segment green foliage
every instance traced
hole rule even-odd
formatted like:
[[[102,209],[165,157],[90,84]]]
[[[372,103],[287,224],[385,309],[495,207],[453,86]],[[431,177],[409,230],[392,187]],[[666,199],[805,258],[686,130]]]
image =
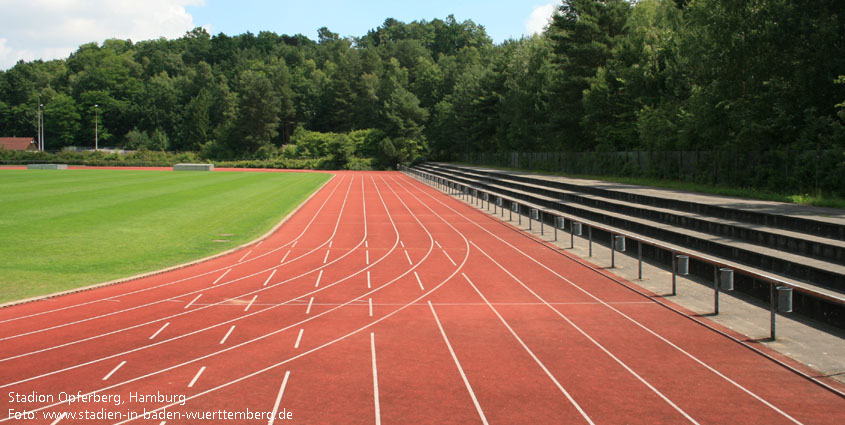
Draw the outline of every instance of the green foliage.
[[[374,158],[370,165],[389,167],[426,158],[449,160],[479,152],[743,151],[834,150],[845,148],[845,56],[841,52],[844,18],[839,0],[821,0],[805,3],[776,0],[562,0],[546,33],[494,45],[481,25],[453,17],[406,23],[389,18],[362,37],[347,38],[321,27],[317,39],[268,33],[212,36],[198,28],[175,40],[126,41],[114,40],[83,45],[66,60],[23,62],[0,74],[0,133],[21,136],[34,134],[38,102],[46,104],[48,148],[94,145],[94,104],[98,104],[100,146],[143,147],[148,150],[196,151],[205,159],[244,161],[302,160],[307,167],[357,167],[356,158]],[[761,185],[778,181],[778,173],[760,173]],[[788,184],[806,184],[807,175]]]

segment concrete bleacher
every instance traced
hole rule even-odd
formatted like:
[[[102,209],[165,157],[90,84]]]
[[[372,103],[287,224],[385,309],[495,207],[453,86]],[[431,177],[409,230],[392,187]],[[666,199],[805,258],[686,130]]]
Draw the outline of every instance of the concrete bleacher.
[[[802,289],[796,296],[796,310],[838,326],[845,326],[845,312],[837,301],[845,298],[845,212],[839,210],[699,194],[597,181],[438,163],[426,163],[416,166],[419,170],[528,204],[558,212],[589,224],[594,224],[705,256],[715,258],[726,264],[735,264],[758,274],[770,275],[789,282]],[[645,256],[669,262],[667,252],[647,248]],[[740,287],[765,297],[764,285],[755,285],[753,281]],[[692,270],[702,274],[712,273],[712,266],[697,265]]]

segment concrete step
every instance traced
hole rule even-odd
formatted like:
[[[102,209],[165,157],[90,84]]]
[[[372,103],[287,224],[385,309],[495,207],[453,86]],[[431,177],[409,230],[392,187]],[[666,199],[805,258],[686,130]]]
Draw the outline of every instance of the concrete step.
[[[537,193],[559,198],[564,201],[573,202],[602,209],[688,229],[725,237],[758,245],[767,249],[775,249],[845,266],[845,242],[773,227],[765,225],[709,216],[699,213],[640,204],[599,195],[583,193],[550,185],[548,180],[541,179],[529,180],[512,180],[507,173],[499,176],[475,172],[471,169],[437,164],[428,167],[471,178],[494,181],[500,184],[515,188],[523,187]]]
[[[530,202],[545,208],[551,208],[573,216],[636,233],[643,236],[695,250],[727,260],[734,261],[778,275],[784,276],[841,293],[845,293],[845,266],[831,262],[762,246],[724,236],[715,235],[656,221],[607,210],[599,206],[591,206],[569,201],[562,200],[558,191],[540,188],[535,185],[522,184],[510,181],[496,181],[490,178],[474,178],[440,167],[423,165],[420,169],[470,185],[525,202]]]
[[[426,163],[425,165],[470,172],[498,179],[505,179],[530,183],[539,181],[544,185],[564,189],[583,194],[597,195],[605,198],[619,200],[647,206],[689,212],[715,218],[729,220],[812,235],[832,240],[845,241],[845,210],[839,209],[799,205],[686,192],[668,189],[655,188],[584,179],[576,179],[525,172],[505,171],[479,167],[471,167],[440,163]]]

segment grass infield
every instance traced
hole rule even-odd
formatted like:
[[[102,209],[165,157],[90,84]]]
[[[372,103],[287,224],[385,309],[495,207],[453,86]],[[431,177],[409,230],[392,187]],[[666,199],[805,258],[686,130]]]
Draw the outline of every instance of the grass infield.
[[[0,170],[0,303],[84,286],[169,267],[224,251],[259,237],[270,229],[331,177],[327,173],[276,173],[230,172],[201,173],[158,171],[100,170],[45,171],[36,170]]]

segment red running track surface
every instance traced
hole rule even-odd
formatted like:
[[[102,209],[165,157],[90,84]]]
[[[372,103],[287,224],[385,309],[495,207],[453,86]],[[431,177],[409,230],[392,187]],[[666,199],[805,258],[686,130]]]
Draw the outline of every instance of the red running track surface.
[[[268,239],[222,257],[160,275],[0,310],[0,423],[84,424],[440,423],[643,423],[845,423],[844,399],[741,345],[666,308],[500,222],[400,173],[348,173],[339,173]],[[26,410],[33,420],[14,416]]]

